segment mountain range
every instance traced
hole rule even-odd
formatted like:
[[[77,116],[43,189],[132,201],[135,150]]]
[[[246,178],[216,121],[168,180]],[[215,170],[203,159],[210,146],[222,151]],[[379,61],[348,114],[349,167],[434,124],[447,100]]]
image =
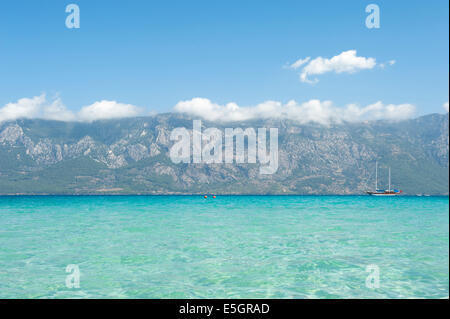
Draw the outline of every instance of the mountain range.
[[[278,150],[279,164],[277,172],[271,175],[260,175],[259,164],[213,164],[173,163],[168,155],[174,142],[170,140],[171,131],[178,126],[192,130],[192,117],[175,113],[167,113],[153,116],[96,121],[90,123],[24,119],[0,123],[0,194],[223,194],[362,194],[375,187],[375,161],[379,162],[379,187],[388,188],[388,166],[392,172],[392,185],[410,195],[420,194],[449,195],[449,114],[431,114],[414,119],[397,122],[385,121],[375,121],[360,123],[302,124],[289,120],[256,120],[245,122],[227,123],[203,121],[204,128],[215,127],[223,130],[227,127],[238,128],[278,128]]]

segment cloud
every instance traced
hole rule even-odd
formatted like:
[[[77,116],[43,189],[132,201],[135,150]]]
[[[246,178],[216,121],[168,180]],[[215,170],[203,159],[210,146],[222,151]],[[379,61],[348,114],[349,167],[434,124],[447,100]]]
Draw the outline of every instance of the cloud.
[[[393,66],[396,62],[396,60],[391,60],[383,63],[379,63],[378,66],[383,69],[387,66],[385,65]]]
[[[142,109],[139,108],[133,105],[119,103],[115,101],[110,101],[102,100],[91,105],[83,107],[78,114],[78,118],[83,121],[92,121],[102,119],[111,119],[137,116],[142,114]]]
[[[312,59],[308,57],[304,59],[300,59],[289,66],[293,69],[298,69],[303,66],[300,73],[300,81],[307,83],[317,83],[318,79],[316,78],[311,80],[309,76],[320,75],[331,72],[339,74],[342,73],[354,73],[362,70],[375,68],[376,62],[375,58],[369,58],[357,56],[357,50],[347,50],[331,58],[327,58],[319,57]],[[391,60],[392,64],[396,61]]]
[[[32,98],[23,98],[19,100],[15,103],[7,103],[4,107],[0,109],[0,122],[2,121],[11,120],[22,117],[32,117],[37,115],[39,111],[40,106],[43,102],[43,98],[45,101],[45,96],[39,96]]]
[[[174,112],[184,113],[207,120],[214,121],[228,122],[261,119],[291,119],[301,123],[314,122],[324,124],[337,123],[345,121],[352,122],[357,122],[375,120],[401,120],[411,118],[415,113],[415,107],[410,104],[385,104],[380,101],[366,106],[360,106],[356,104],[350,104],[343,107],[337,107],[330,101],[311,100],[301,103],[292,100],[284,104],[276,101],[268,101],[252,106],[243,107],[235,103],[229,103],[224,105],[216,104],[205,98],[196,98],[186,101],[181,101],[175,105]],[[44,94],[36,97],[21,99],[14,103],[7,104],[0,109],[0,122],[22,118],[35,118],[65,121],[80,121],[91,122],[96,120],[121,118],[138,116],[147,114],[143,109],[130,104],[125,104],[112,101],[102,100],[81,108],[77,113],[67,109],[58,97],[48,102]],[[446,108],[448,112],[448,101]]]
[[[76,116],[72,111],[68,110],[62,102],[60,98],[56,98],[54,101],[49,104],[44,106],[43,108],[42,117],[43,118],[51,120],[68,121],[72,121],[76,120]]]
[[[9,103],[0,109],[0,122],[22,118],[34,118],[65,121],[93,121],[103,119],[111,119],[136,116],[144,114],[142,109],[133,105],[119,103],[115,101],[109,101],[103,100],[81,108],[79,112],[75,112],[68,110],[59,97],[56,98],[51,101],[48,101],[45,94],[31,98],[23,98],[14,103]]]
[[[310,100],[303,103],[298,103],[292,100],[285,104],[274,101],[267,101],[256,106],[242,107],[234,103],[230,103],[223,105],[216,104],[205,98],[194,98],[194,99],[177,103],[174,108],[174,112],[184,113],[207,120],[224,122],[241,121],[257,119],[290,119],[303,123],[314,122],[327,125],[334,122],[338,123],[343,121],[356,122],[375,120],[401,120],[411,118],[415,113],[415,106],[408,104],[383,104],[381,101],[362,107],[355,104],[350,104],[345,107],[335,107],[331,101]]]
[[[300,59],[295,62],[289,66],[289,68],[296,69],[297,69],[303,65],[304,64],[310,61],[310,57],[308,57],[304,59]]]
[[[443,104],[443,107],[448,114],[449,110],[449,103],[447,100],[447,102]]]
[[[74,120],[74,116],[72,112],[66,109],[59,98],[55,98],[51,103],[47,102],[45,94],[31,98],[23,98],[14,103],[9,103],[0,109],[0,122],[10,120],[14,120],[20,118],[41,118],[63,120]]]

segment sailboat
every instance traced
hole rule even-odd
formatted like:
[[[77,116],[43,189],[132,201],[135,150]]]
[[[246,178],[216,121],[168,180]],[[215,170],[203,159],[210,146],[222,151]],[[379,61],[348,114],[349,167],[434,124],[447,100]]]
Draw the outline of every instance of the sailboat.
[[[393,189],[391,189],[391,170],[389,166],[389,186],[388,190],[386,190],[378,189],[378,164],[376,161],[376,172],[375,177],[376,175],[375,182],[375,191],[367,191],[367,195],[368,194],[372,196],[395,196],[399,195],[403,193],[401,190]]]

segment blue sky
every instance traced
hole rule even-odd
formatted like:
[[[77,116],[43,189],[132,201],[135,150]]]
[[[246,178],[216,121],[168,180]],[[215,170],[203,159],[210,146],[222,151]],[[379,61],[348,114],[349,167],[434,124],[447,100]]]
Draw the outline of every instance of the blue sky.
[[[102,1],[98,0],[58,1],[28,1],[17,0],[0,2],[0,107],[21,98],[38,96],[45,92],[49,98],[57,95],[71,111],[101,100],[108,100],[135,105],[159,112],[170,111],[180,101],[201,97],[219,104],[234,102],[242,106],[251,106],[270,100],[286,103],[290,100],[301,102],[313,99],[328,100],[339,106],[355,103],[365,105],[381,101],[387,104],[411,103],[415,105],[419,114],[443,112],[442,105],[448,101],[449,71],[449,14],[448,1],[244,1]],[[332,57],[349,50],[356,50],[358,56],[375,58],[378,64],[393,60],[397,62],[384,68],[378,67],[349,74],[331,72],[317,76],[319,82],[315,84],[300,82],[299,72],[285,67],[301,58]],[[81,29],[67,29],[65,7],[71,3],[78,4],[81,12]],[[367,29],[365,6],[374,2],[380,6],[381,24],[380,29]]]

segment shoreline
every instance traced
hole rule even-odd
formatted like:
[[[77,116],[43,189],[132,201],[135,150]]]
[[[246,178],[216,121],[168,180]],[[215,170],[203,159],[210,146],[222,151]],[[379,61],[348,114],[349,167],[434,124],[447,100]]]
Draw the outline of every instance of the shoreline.
[[[319,196],[328,197],[334,196],[351,197],[374,197],[366,194],[231,194],[209,193],[197,193],[175,194],[136,194],[132,193],[126,194],[88,194],[90,193],[82,194],[53,194],[50,193],[46,194],[0,194],[0,197],[96,197],[94,196],[101,197],[132,197],[130,196],[139,197],[159,197],[164,196],[179,197],[208,196],[213,195],[225,197],[240,196],[251,196],[253,197],[258,196],[285,197],[294,196],[298,197],[302,196],[307,197],[321,197]],[[405,194],[403,195],[399,195],[394,197],[425,197],[423,198],[432,197],[449,197],[449,194],[437,194],[426,196],[422,196]]]

